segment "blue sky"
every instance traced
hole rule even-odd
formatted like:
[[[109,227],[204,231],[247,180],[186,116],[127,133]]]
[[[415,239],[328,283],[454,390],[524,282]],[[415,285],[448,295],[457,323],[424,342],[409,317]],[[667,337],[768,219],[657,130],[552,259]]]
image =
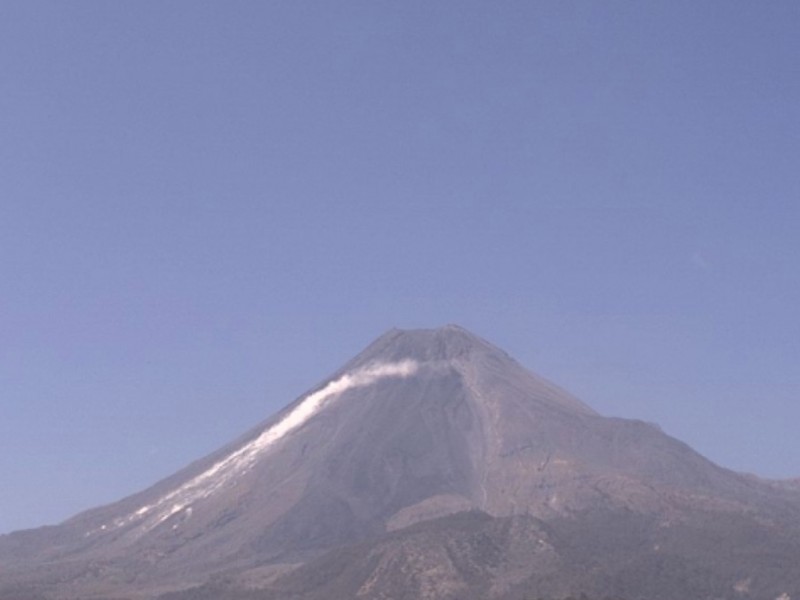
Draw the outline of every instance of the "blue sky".
[[[501,346],[528,367],[566,387],[603,414],[651,420],[724,466],[774,477],[800,476],[800,320],[800,40],[800,4],[729,2],[217,2],[49,2],[8,0],[0,12],[0,532],[54,522],[135,491],[228,441],[317,383],[386,329],[459,323]]]

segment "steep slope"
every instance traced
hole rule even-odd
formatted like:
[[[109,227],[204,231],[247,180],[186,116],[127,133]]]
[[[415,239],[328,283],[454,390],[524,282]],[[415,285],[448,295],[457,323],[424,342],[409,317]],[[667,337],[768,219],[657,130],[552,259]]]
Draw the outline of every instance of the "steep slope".
[[[752,526],[769,540],[769,531],[798,531],[800,496],[792,487],[771,485],[719,468],[684,445],[643,422],[604,418],[568,393],[529,372],[497,348],[456,326],[433,330],[389,331],[327,380],[236,441],[147,490],[112,505],[86,512],[58,526],[0,537],[0,586],[32,587],[42,593],[67,597],[150,595],[204,583],[213,573],[227,573],[243,585],[263,584],[307,561],[331,561],[326,552],[361,544],[373,565],[378,546],[394,558],[385,563],[414,571],[416,562],[406,564],[392,547],[414,533],[417,522],[448,524],[426,547],[420,569],[473,528],[483,528],[505,564],[539,546],[544,523],[563,523],[551,533],[561,540],[570,538],[568,525],[595,513],[643,515],[649,525],[624,538],[632,545],[650,544],[660,529],[696,521],[698,513],[736,522],[737,531]],[[569,543],[547,543],[548,551],[507,577],[503,568],[481,576],[492,584],[481,592],[499,597],[552,570],[552,593],[566,591],[560,582],[575,551]],[[361,595],[378,598],[399,580],[387,566],[369,575],[376,583]],[[473,589],[469,577],[455,568],[452,589]],[[274,582],[293,589],[291,574]],[[475,569],[488,568],[476,554]],[[799,556],[792,547],[781,555]]]

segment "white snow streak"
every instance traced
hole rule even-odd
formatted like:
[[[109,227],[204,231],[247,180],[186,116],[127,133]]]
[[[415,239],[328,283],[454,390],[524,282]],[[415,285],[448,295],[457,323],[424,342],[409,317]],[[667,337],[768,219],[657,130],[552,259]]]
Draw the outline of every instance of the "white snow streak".
[[[150,530],[171,516],[188,507],[197,500],[208,497],[233,478],[249,470],[258,457],[286,435],[303,425],[330,400],[348,390],[368,386],[385,377],[408,377],[417,370],[418,364],[410,359],[395,363],[380,363],[371,365],[351,373],[347,373],[329,383],[319,390],[310,394],[303,400],[280,421],[266,430],[259,436],[176,489],[162,497],[154,503],[140,508],[126,517],[115,520],[113,524],[119,527],[147,518],[147,522],[142,524],[144,531]]]

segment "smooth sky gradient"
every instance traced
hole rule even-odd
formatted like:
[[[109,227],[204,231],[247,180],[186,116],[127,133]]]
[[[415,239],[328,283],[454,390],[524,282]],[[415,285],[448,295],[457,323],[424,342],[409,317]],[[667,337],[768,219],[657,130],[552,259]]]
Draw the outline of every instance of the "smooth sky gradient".
[[[565,387],[603,414],[651,420],[723,466],[773,477],[800,477],[800,2],[533,2],[409,1],[267,2],[51,2],[6,0],[0,6],[0,532],[54,522],[141,489],[234,438],[317,383],[386,329],[461,324],[506,350],[526,366]]]

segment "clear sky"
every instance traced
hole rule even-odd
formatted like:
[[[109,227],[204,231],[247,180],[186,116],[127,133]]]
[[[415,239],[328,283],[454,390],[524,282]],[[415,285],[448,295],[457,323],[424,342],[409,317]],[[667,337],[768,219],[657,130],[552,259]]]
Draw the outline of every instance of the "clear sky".
[[[229,441],[316,384],[386,329],[461,324],[508,351],[527,367],[567,388],[603,414],[651,420],[724,466],[774,477],[800,477],[800,2],[790,1],[537,2],[517,1],[55,2],[5,0],[0,6],[0,531],[47,524],[138,490]]]

